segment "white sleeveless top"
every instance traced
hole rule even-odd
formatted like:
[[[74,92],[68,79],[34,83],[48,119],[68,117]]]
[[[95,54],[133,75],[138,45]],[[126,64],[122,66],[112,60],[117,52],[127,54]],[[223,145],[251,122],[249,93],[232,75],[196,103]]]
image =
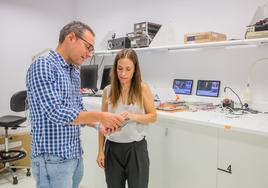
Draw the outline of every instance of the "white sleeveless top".
[[[146,131],[148,126],[139,123],[133,122],[134,123],[129,123],[121,129],[121,131],[116,132],[110,135],[106,135],[107,139],[113,142],[122,143],[127,143],[135,141],[139,141],[143,139],[147,134]],[[116,108],[112,108],[111,102],[110,102],[108,98],[110,91],[111,85],[110,85],[106,87],[107,91],[108,113],[109,112],[119,114],[123,112],[123,111],[127,111],[131,113],[140,114],[144,114],[144,109],[140,109],[139,105],[133,104],[129,104],[131,105],[124,104],[119,100]]]

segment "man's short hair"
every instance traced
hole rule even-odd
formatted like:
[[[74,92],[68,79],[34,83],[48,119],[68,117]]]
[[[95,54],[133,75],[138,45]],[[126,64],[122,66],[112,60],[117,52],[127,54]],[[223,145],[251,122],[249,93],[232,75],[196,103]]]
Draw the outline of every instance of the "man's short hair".
[[[95,34],[93,30],[87,25],[79,21],[73,21],[69,23],[62,28],[60,32],[59,41],[60,45],[64,40],[65,38],[69,33],[73,32],[78,36],[82,37],[85,30],[88,30],[95,38]]]

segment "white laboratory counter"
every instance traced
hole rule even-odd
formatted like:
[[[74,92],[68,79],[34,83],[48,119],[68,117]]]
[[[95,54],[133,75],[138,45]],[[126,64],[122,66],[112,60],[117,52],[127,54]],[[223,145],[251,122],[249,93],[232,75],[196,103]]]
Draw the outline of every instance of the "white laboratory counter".
[[[182,187],[193,188],[199,187],[214,188],[222,188],[226,187],[231,188],[239,188],[237,187],[249,188],[253,187],[264,188],[268,188],[268,180],[266,177],[268,173],[268,114],[246,114],[241,116],[229,118],[223,113],[215,111],[180,112],[174,113],[158,111],[158,119],[156,123],[150,126],[147,137],[149,154],[151,163],[149,188],[161,188],[165,187],[172,188]],[[85,166],[96,166],[95,162],[97,155],[97,134],[92,130],[82,133],[82,142],[87,144],[95,139],[96,143],[92,145],[86,145],[85,154],[86,162]],[[104,173],[96,167],[93,173],[84,175],[91,177],[91,181],[86,178],[82,179],[84,187],[105,187]],[[93,111],[100,110],[101,98],[97,97],[84,97],[83,100],[85,107],[88,111]],[[86,158],[93,154],[93,158]],[[92,146],[95,150],[92,153]]]
[[[173,120],[181,122],[190,123],[206,126],[216,127],[217,128],[221,128],[238,131],[250,133],[254,134],[258,134],[268,136],[268,114],[247,114],[230,117],[226,117],[225,113],[219,112],[209,111],[187,112],[181,112],[173,113],[158,111],[158,117],[161,122],[161,119],[166,120]]]
[[[199,111],[193,112],[189,111],[177,112],[171,112],[157,111],[158,117],[158,121],[168,121],[172,120],[183,123],[187,123],[196,124],[204,126],[209,126],[218,128],[222,128],[232,130],[268,136],[268,114],[258,113],[260,114],[247,114],[235,116],[227,117],[223,112],[211,111]],[[93,110],[100,109],[101,101],[101,97],[84,97],[83,100],[86,109]],[[173,125],[176,127],[176,124]]]

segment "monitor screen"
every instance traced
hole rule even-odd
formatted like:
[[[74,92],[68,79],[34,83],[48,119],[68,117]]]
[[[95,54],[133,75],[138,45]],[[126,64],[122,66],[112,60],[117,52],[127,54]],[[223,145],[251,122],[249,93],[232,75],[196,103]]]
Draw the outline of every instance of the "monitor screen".
[[[103,90],[106,86],[110,84],[110,79],[111,75],[112,65],[108,65],[104,66],[102,78],[100,89]]]
[[[80,71],[81,84],[81,88],[97,89],[97,83],[98,69],[98,65],[82,65]]]
[[[193,83],[193,80],[179,79],[174,79],[173,85],[173,89],[176,94],[182,94],[191,95]]]
[[[198,96],[203,96],[214,97],[218,97],[219,95],[220,85],[220,81],[210,80],[198,80],[196,94]]]

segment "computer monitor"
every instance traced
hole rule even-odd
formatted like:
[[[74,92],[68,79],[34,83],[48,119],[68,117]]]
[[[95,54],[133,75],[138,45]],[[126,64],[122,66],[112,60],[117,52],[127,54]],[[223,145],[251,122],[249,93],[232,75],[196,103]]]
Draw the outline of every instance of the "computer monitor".
[[[218,97],[219,95],[220,85],[220,81],[214,80],[198,80],[196,94],[198,96],[203,96],[214,97]]]
[[[173,84],[173,89],[176,94],[180,94],[191,95],[193,83],[193,80],[181,79],[174,79]]]
[[[110,84],[110,80],[111,76],[112,65],[105,65],[103,71],[102,79],[101,83],[100,90],[103,90],[106,86]]]
[[[82,65],[80,71],[81,84],[81,88],[87,88],[95,90],[97,87],[98,71],[98,65]]]

